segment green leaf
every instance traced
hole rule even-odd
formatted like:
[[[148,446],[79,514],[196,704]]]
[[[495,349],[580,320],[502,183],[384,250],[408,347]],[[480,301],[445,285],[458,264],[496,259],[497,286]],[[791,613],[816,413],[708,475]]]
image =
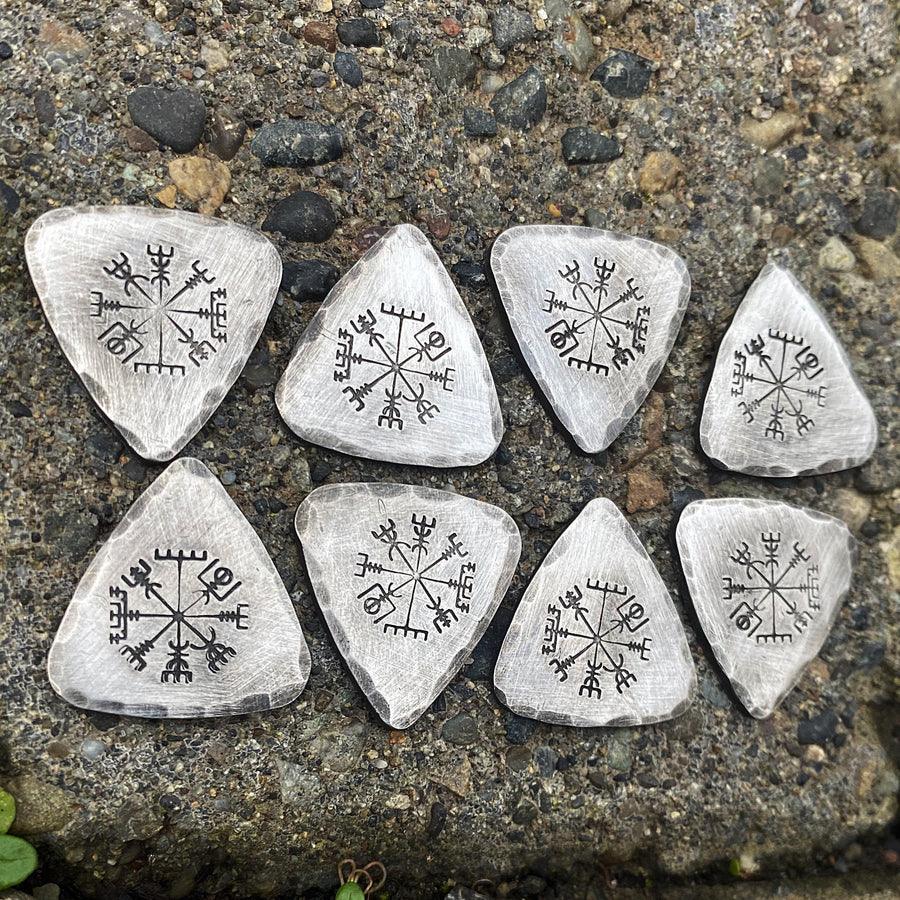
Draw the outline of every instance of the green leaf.
[[[14,797],[4,790],[0,789],[0,836],[6,833],[14,820],[16,812]]]
[[[38,862],[36,850],[28,843],[20,838],[3,834],[0,838],[0,891],[18,884],[23,881],[36,869]]]
[[[363,890],[356,882],[348,881],[340,887],[336,895],[336,900],[362,900],[365,896]]]

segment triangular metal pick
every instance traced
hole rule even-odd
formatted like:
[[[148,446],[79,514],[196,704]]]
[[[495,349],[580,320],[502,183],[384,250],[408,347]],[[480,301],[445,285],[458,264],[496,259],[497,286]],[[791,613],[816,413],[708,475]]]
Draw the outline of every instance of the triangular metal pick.
[[[615,505],[605,498],[591,501],[557,541],[535,575],[516,612],[500,652],[494,675],[495,688],[502,702],[519,715],[551,723],[586,727],[639,725],[671,719],[687,710],[695,689],[696,675],[683,628],[666,588],[643,546]]]
[[[748,499],[719,499],[690,503],[683,512],[676,533],[683,570],[700,624],[719,663],[745,707],[755,718],[769,717],[798,681],[808,663],[817,655],[830,630],[849,586],[856,559],[856,542],[842,521],[815,511],[778,502]]]
[[[186,212],[132,207],[90,207],[53,210],[41,216],[29,230],[25,243],[26,261],[48,320],[64,353],[96,402],[137,453],[150,460],[165,461],[175,456],[206,422],[239,375],[264,326],[280,285],[281,263],[277,250],[261,235],[245,227]]]
[[[324,486],[312,492],[297,510],[296,525],[313,588],[329,628],[353,675],[382,719],[394,728],[406,728],[417,720],[449,682],[484,633],[508,586],[520,556],[521,544],[517,527],[510,517],[498,507],[447,492],[422,487],[391,484],[346,484]]]
[[[701,420],[700,439],[704,452],[719,466],[753,475],[780,477],[837,471],[861,464],[872,455],[877,441],[877,425],[873,410],[853,374],[845,352],[816,304],[788,270],[771,262],[764,267],[748,291],[720,345]]]
[[[476,465],[496,451],[503,429],[499,404],[487,361],[463,302],[427,238],[414,226],[398,225],[386,233],[332,289],[298,343],[290,363],[277,388],[276,401],[285,423],[302,438],[326,447],[372,459],[432,466]]]
[[[518,226],[505,231],[494,244],[490,260],[498,290],[523,355],[560,420],[582,449],[591,453],[603,450],[617,437],[639,407],[662,370],[676,338],[690,293],[690,278],[684,263],[672,250],[651,241],[597,229],[569,226]]]
[[[154,717],[205,717],[238,714],[283,706],[299,696],[310,672],[310,656],[292,603],[261,541],[212,473],[198,459],[184,458],[174,462],[141,495],[90,564],[78,586],[50,650],[48,668],[51,685],[65,699],[78,707],[128,715]]]

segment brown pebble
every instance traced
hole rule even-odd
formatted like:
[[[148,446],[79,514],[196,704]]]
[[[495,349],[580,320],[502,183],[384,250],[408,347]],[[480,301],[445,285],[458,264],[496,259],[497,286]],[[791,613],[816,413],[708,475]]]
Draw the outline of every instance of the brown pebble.
[[[330,23],[318,21],[314,21],[307,24],[303,32],[304,39],[310,44],[322,47],[332,54],[336,49],[336,31],[334,26]]]
[[[60,741],[52,741],[47,744],[46,751],[53,759],[66,759],[70,754],[70,749],[67,744]]]
[[[441,24],[441,30],[450,37],[454,37],[458,36],[461,30],[461,26],[452,17],[446,17]]]
[[[772,233],[772,242],[778,246],[784,246],[790,242],[794,235],[793,229],[787,224],[782,223],[774,226]]]
[[[639,185],[642,192],[646,194],[656,194],[671,190],[683,168],[677,157],[667,152],[652,152],[647,156],[639,176]]]
[[[778,111],[767,120],[759,121],[750,117],[746,118],[740,123],[739,130],[742,137],[751,143],[766,150],[773,149],[801,128],[801,121],[796,115],[783,111]]]
[[[451,225],[449,217],[445,215],[428,215],[425,220],[429,230],[434,237],[439,240],[443,240],[448,237],[451,229]]]
[[[664,503],[667,498],[665,486],[660,478],[647,469],[641,468],[630,471],[627,476],[628,489],[627,491],[626,508],[629,513],[633,513],[639,510],[652,510]]]
[[[196,205],[199,213],[212,216],[220,207],[230,187],[231,177],[229,168],[219,160],[195,156],[175,158],[169,165],[169,174],[178,190]]]
[[[127,131],[125,137],[127,146],[133,151],[147,153],[157,150],[159,146],[159,142],[146,132],[136,126],[132,126]]]
[[[385,226],[369,226],[358,234],[351,243],[352,248],[357,255],[361,255],[370,249],[389,229]]]

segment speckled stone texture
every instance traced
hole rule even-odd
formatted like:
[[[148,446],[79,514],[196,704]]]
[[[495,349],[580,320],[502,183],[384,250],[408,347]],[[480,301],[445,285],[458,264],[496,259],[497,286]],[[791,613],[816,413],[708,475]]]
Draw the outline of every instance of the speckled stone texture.
[[[20,200],[0,202],[0,701],[0,777],[20,796],[21,823],[44,863],[38,877],[104,897],[335,896],[339,860],[384,861],[391,898],[442,898],[450,879],[496,897],[585,898],[680,878],[730,886],[729,859],[762,880],[785,872],[886,871],[897,807],[900,547],[897,387],[898,237],[857,233],[869,197],[896,190],[899,180],[896,5],[859,0],[711,2],[599,0],[570,5],[595,42],[595,61],[581,74],[572,68],[571,47],[541,16],[541,0],[516,0],[534,23],[534,36],[501,52],[493,41],[490,14],[503,4],[387,0],[379,10],[337,1],[40,3],[0,3],[0,37],[12,50],[0,63],[0,178]],[[69,599],[94,552],[163,466],[142,462],[102,418],[59,351],[26,273],[22,248],[26,229],[47,209],[78,203],[192,206],[170,183],[168,166],[177,155],[134,132],[126,100],[138,86],[193,90],[209,110],[203,156],[227,107],[247,126],[247,138],[229,161],[232,187],[218,215],[257,228],[283,196],[309,189],[334,206],[337,229],[323,244],[301,244],[272,233],[285,262],[318,258],[346,273],[384,227],[407,221],[421,227],[461,292],[494,373],[507,432],[495,456],[477,467],[438,471],[370,462],[300,442],[274,409],[274,388],[317,305],[281,293],[244,373],[184,452],[208,464],[261,537],[293,600],[314,660],[309,684],[297,703],[276,711],[213,722],[140,720],[80,711],[55,696],[47,680],[46,655]],[[506,600],[467,664],[415,726],[398,736],[382,725],[345,668],[317,610],[292,527],[293,512],[315,484],[396,480],[459,492],[506,509],[521,530],[524,554]],[[641,729],[583,730],[539,724],[508,715],[491,690],[491,669],[517,601],[554,542],[588,500],[604,495],[619,505],[653,560],[685,625],[700,692],[685,716]],[[669,244],[688,264],[694,290],[668,364],[623,434],[602,454],[579,452],[536,392],[490,283],[487,255],[499,232],[513,225],[555,222],[609,229]],[[672,546],[674,511],[692,500],[733,496],[783,500],[842,517],[859,541],[860,563],[829,640],[771,720],[754,721],[731,694],[695,624]],[[859,469],[775,482],[719,470],[703,457],[696,435],[703,395],[719,342],[750,283],[770,258],[796,271],[844,346],[880,422],[874,458]],[[340,160],[304,169],[262,166],[248,142],[265,125],[290,119],[339,128],[345,150]],[[534,66],[544,79],[548,106],[539,123],[524,132],[500,123],[496,137],[466,137],[465,107],[490,108],[491,93]],[[334,44],[357,60],[365,77],[357,88],[335,76],[330,51],[305,39],[361,16],[371,21],[378,46]],[[654,71],[641,98],[616,99],[589,72],[620,48],[653,60]],[[566,165],[560,144],[567,129],[581,126],[611,137],[624,152],[610,164]],[[429,61],[438,47],[467,48],[476,61],[476,81],[438,91]],[[846,272],[821,268],[818,254],[835,234],[851,249],[856,264]]]

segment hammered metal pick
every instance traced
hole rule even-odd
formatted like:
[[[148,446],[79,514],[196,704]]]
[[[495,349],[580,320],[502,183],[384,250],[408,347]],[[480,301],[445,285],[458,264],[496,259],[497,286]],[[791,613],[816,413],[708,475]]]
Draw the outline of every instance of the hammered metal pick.
[[[501,649],[494,674],[495,689],[502,702],[515,713],[549,723],[578,726],[629,726],[663,721],[682,714],[690,704],[696,685],[696,675],[684,630],[665,585],[635,533],[614,504],[605,498],[591,501],[557,541],[538,570],[519,605]]]
[[[414,723],[448,684],[482,636],[505,593],[519,558],[521,543],[517,527],[510,517],[497,507],[448,492],[416,486],[392,484],[344,484],[321,487],[311,493],[297,510],[296,524],[311,582],[326,622],[354,677],[381,718],[393,728],[406,728]]]
[[[806,666],[819,653],[848,591],[857,555],[856,542],[843,522],[829,515],[776,501],[745,499],[717,499],[693,502],[684,509],[675,532],[683,569],[700,624],[718,661],[747,710],[756,718],[769,717],[799,680]]]
[[[871,457],[877,442],[877,424],[872,407],[854,376],[847,356],[820,310],[789,270],[771,262],[764,267],[744,298],[720,345],[701,420],[700,439],[703,450],[718,466],[753,475],[779,477],[831,472],[859,465]]]
[[[525,359],[560,420],[582,449],[590,453],[603,451],[618,436],[639,407],[663,369],[677,335],[690,293],[690,278],[683,260],[671,250],[651,241],[607,231],[573,226],[518,226],[505,231],[495,242],[491,255],[491,267],[514,334]]]
[[[186,212],[132,207],[88,207],[53,210],[41,216],[29,230],[24,244],[28,267],[50,325],[62,349],[94,400],[137,453],[150,460],[166,461],[174,457],[208,420],[241,372],[260,335],[278,291],[281,275],[280,255],[265,237],[249,228]]]
[[[499,405],[488,363],[464,304],[433,248],[420,230],[410,225],[398,225],[386,233],[333,288],[299,341],[275,394],[277,405],[286,423],[299,437],[322,446],[371,459],[432,466],[476,465],[493,454],[504,430]]]
[[[284,706],[302,692],[310,672],[310,656],[293,605],[261,541],[213,474],[197,459],[183,458],[173,462],[137,500],[87,568],[71,601],[49,653],[48,670],[52,688],[74,706],[120,714],[150,717],[206,717],[238,714]]]

